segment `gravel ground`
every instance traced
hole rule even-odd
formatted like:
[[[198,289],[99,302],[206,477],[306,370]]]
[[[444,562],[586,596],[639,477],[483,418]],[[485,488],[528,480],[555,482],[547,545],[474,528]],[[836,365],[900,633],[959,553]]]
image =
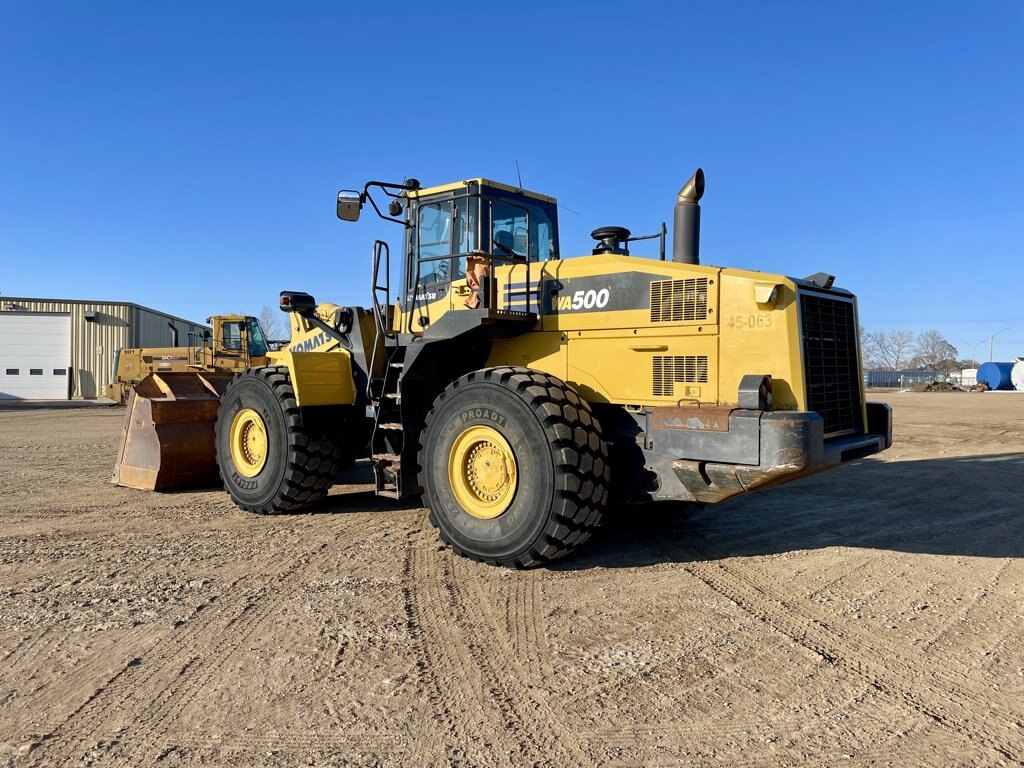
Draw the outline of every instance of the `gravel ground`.
[[[0,410],[0,765],[132,765],[191,766],[660,765],[1015,765],[1024,760],[1024,496],[1024,394],[886,393],[896,410],[896,445],[885,453],[800,482],[723,504],[682,523],[621,511],[579,553],[546,569],[514,573],[464,561],[442,547],[423,510],[374,499],[362,466],[313,513],[263,519],[240,511],[219,491],[154,494],[113,487],[108,482],[124,413],[118,408]]]

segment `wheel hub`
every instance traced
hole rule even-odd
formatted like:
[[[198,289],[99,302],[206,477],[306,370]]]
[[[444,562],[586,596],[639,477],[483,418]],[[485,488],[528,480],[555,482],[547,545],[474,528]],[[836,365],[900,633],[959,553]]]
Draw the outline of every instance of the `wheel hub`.
[[[467,513],[480,519],[492,519],[501,515],[508,509],[514,497],[517,484],[517,465],[515,456],[507,440],[495,429],[485,426],[474,426],[463,431],[455,440],[449,457],[449,478],[454,495],[459,503]]]
[[[254,477],[260,473],[264,467],[268,451],[267,431],[262,418],[255,410],[246,408],[239,411],[233,419],[230,432],[231,436],[230,442],[231,456],[236,470],[245,477]]]

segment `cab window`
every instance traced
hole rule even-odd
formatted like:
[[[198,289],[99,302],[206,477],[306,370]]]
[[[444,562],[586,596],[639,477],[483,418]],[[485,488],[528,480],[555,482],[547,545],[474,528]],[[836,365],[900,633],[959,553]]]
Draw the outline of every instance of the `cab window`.
[[[516,258],[533,262],[559,259],[553,204],[528,199],[500,200],[490,200],[491,222],[491,251],[503,259]]]
[[[548,205],[528,204],[529,214],[529,257],[531,261],[546,261],[558,258],[557,241],[557,236]]]
[[[526,259],[529,249],[528,210],[523,207],[503,202],[494,202],[491,209],[492,229],[491,233],[492,241],[492,252],[502,260],[513,258]]]
[[[225,350],[234,351],[241,351],[241,324],[237,322],[227,322],[222,324],[222,345]]]
[[[266,355],[268,350],[268,346],[260,324],[256,318],[250,318],[247,323],[248,337],[248,347],[250,356],[256,357]]]
[[[450,259],[444,257],[451,256],[452,238],[452,201],[445,202],[426,204],[419,207],[417,226],[417,232],[420,285],[449,281]],[[415,271],[410,277],[410,284],[415,278]]]
[[[456,199],[454,203],[455,208],[454,225],[455,240],[453,251],[456,257],[453,263],[453,280],[466,277],[466,255],[478,249],[478,219],[479,197]]]

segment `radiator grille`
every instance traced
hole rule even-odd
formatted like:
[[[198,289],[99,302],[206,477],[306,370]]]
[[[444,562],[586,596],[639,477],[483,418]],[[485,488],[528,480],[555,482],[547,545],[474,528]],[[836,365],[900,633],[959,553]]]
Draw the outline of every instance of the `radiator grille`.
[[[657,397],[663,396],[667,397],[674,396],[674,383],[706,383],[708,379],[708,357],[704,355],[698,356],[653,356],[653,395]]]
[[[809,409],[820,414],[824,420],[824,431],[826,435],[862,430],[860,379],[857,350],[857,332],[853,302],[824,296],[801,293],[800,300],[805,374]]]
[[[678,322],[692,320],[703,320],[707,318],[708,278],[690,278],[692,279],[668,280],[652,282],[650,289],[650,322]]]

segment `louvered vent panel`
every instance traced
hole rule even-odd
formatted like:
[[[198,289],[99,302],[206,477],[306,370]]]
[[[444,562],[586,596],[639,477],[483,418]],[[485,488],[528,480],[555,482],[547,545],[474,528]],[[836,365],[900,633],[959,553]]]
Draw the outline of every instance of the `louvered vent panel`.
[[[691,278],[687,279],[657,281],[651,283],[650,294],[650,312],[651,322],[676,322],[707,319],[708,278]]]
[[[674,384],[679,383],[708,383],[708,357],[704,355],[698,356],[653,356],[653,395],[657,397],[663,396],[668,397],[674,396]]]

